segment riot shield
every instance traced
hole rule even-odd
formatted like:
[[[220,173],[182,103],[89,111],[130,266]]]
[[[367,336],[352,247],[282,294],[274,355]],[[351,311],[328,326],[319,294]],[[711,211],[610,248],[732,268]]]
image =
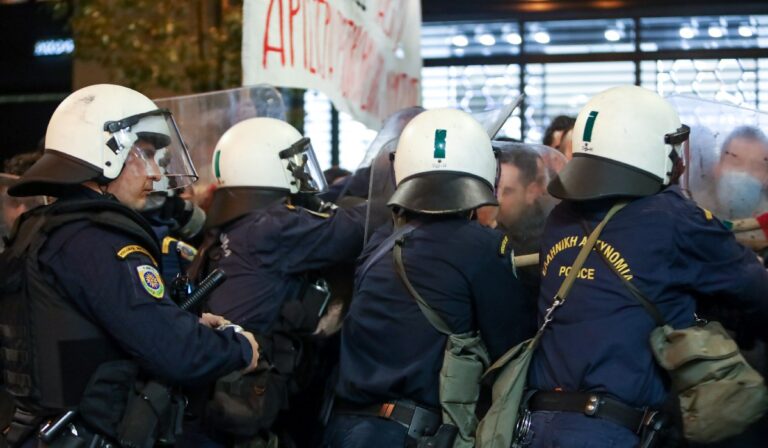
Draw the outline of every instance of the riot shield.
[[[246,119],[256,117],[269,117],[285,120],[286,112],[280,91],[269,85],[257,85],[207,93],[164,98],[154,100],[158,107],[168,109],[172,112],[200,178],[198,184],[204,186],[213,182],[210,167],[212,155],[216,144],[225,131],[235,124]]]
[[[701,207],[710,211],[734,230],[739,240],[754,248],[764,248],[766,238],[759,225],[755,225],[755,218],[768,211],[768,138],[765,133],[768,128],[768,114],[753,110],[693,97],[674,96],[667,98],[677,110],[682,122],[691,127],[690,138],[683,150],[686,169],[680,184]]]
[[[525,94],[521,94],[513,99],[506,99],[501,107],[471,114],[481,123],[491,139],[495,138],[498,133],[502,128],[505,123],[522,102]]]
[[[368,147],[361,163],[345,184],[337,200],[339,206],[352,205],[368,198],[368,207],[366,212],[365,237],[366,242],[375,229],[387,222],[391,213],[386,203],[394,192],[395,184],[390,155],[395,150],[400,134],[407,124],[417,115],[426,109],[417,106],[403,109],[393,114],[386,119],[382,128]]]
[[[365,234],[364,243],[366,243],[374,231],[379,227],[383,225],[391,219],[391,211],[387,204],[389,200],[394,193],[396,184],[391,156],[396,150],[398,139],[394,138],[381,147],[379,153],[370,165],[370,171],[368,205],[366,212]]]
[[[553,148],[543,145],[494,140],[493,145],[498,154],[500,167],[496,193],[499,203],[498,215],[496,219],[499,229],[505,232],[516,254],[529,254],[538,252],[544,224],[550,212],[559,201],[547,193],[547,186],[565,164],[565,156]]]

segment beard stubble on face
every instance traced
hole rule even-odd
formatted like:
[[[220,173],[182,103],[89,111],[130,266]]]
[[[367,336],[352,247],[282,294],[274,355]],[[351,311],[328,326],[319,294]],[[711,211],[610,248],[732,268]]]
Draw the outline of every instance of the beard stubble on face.
[[[148,176],[147,171],[143,161],[133,155],[130,155],[123,169],[118,177],[108,185],[107,192],[112,194],[123,204],[135,210],[142,210],[146,204],[148,195],[153,189],[153,182],[155,178]]]

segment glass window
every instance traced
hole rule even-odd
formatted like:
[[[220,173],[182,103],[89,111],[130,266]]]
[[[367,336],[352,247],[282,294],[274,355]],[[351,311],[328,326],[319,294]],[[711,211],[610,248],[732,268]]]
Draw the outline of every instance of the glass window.
[[[310,138],[314,150],[318,159],[318,163],[323,170],[331,167],[331,104],[328,98],[323,94],[317,91],[311,90],[307,90],[304,95],[304,108],[305,112],[304,127],[304,135]]]
[[[768,112],[768,58],[758,60],[758,79],[757,83],[758,95],[757,100],[759,109]]]
[[[471,56],[514,55],[519,54],[522,41],[517,23],[499,22],[469,23],[454,22],[450,23],[436,23],[423,26],[421,35],[422,55],[423,59],[443,58]]]
[[[510,65],[482,65],[438,67],[426,67],[422,69],[422,92],[423,106],[428,109],[444,107],[460,108],[470,113],[477,113],[501,107],[519,95],[520,67],[515,64]],[[498,135],[516,139],[521,139],[521,121],[518,109],[505,124]]]
[[[360,122],[353,119],[349,114],[339,112],[339,166],[350,171],[354,171],[361,162],[369,145],[378,132],[368,128]]]
[[[648,52],[668,50],[684,50],[752,48],[768,48],[768,16],[697,16],[693,17],[679,17],[641,18],[641,50]]]
[[[525,52],[542,54],[577,54],[601,52],[629,52],[635,49],[634,38],[634,22],[630,19],[601,19],[597,20],[574,20],[539,22],[530,22],[525,24]]]
[[[675,60],[645,61],[641,63],[642,86],[655,90],[664,96],[675,94],[685,94],[746,107],[755,108],[758,104],[758,59],[724,59],[686,60]]]
[[[627,61],[614,62],[566,63],[534,64],[526,65],[526,85],[525,89],[527,105],[525,113],[527,132],[524,140],[531,142],[541,142],[545,130],[552,118],[559,115],[576,116],[583,105],[594,95],[608,88],[619,85],[634,84],[634,63]]]

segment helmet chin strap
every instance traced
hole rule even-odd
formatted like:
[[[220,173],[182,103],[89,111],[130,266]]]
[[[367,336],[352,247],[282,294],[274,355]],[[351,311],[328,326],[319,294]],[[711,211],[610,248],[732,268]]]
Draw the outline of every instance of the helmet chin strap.
[[[669,185],[677,184],[684,171],[685,167],[682,159],[674,147],[668,156],[672,162],[672,166],[671,171],[666,174],[669,176]]]

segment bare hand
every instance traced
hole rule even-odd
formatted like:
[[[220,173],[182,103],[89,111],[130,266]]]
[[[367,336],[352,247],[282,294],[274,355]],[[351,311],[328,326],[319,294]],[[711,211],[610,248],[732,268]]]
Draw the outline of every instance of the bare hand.
[[[258,364],[259,356],[259,346],[254,337],[253,334],[247,331],[242,331],[240,334],[244,336],[248,340],[251,345],[252,351],[253,353],[251,361],[248,367],[243,370],[243,373],[248,373],[256,369]]]
[[[199,319],[199,323],[207,327],[212,328],[216,328],[225,325],[232,323],[230,321],[221,316],[209,313],[203,313]]]

